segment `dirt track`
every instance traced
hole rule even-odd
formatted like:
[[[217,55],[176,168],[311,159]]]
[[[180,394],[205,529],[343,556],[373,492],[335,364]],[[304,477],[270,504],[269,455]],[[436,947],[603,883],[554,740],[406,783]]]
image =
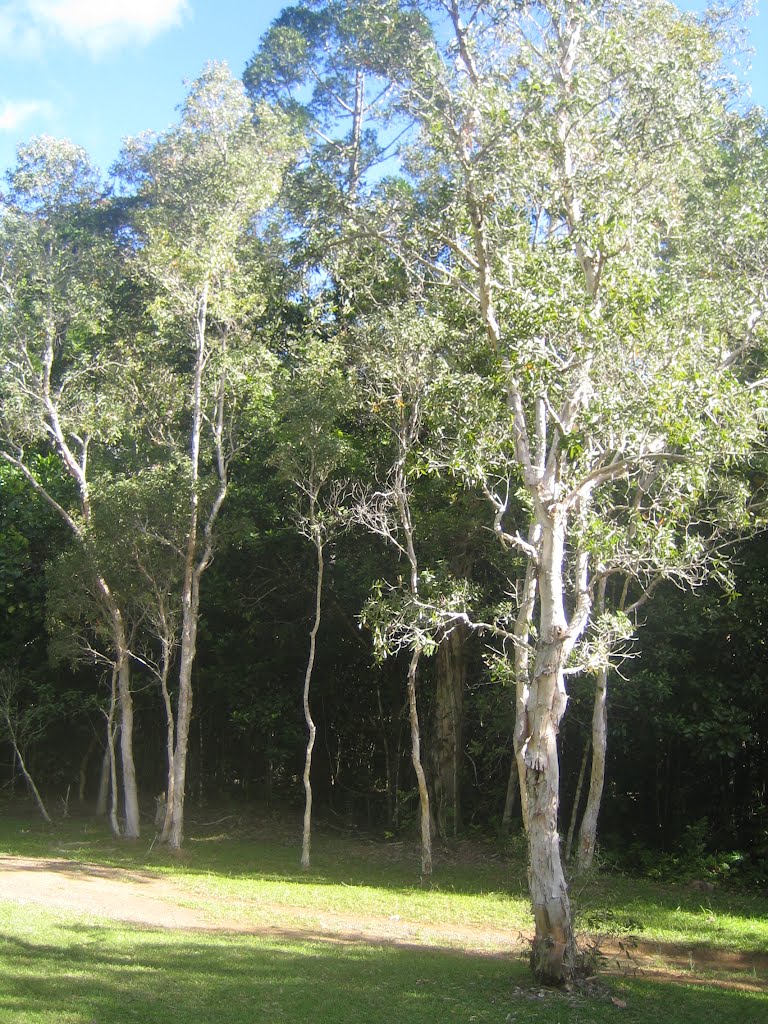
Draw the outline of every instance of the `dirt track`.
[[[247,907],[232,905],[232,918],[227,917],[227,907],[218,902],[215,915],[182,880],[165,878],[145,871],[124,869],[61,859],[31,858],[0,855],[0,899],[73,911],[84,915],[160,928],[227,931],[298,938],[316,938],[348,944],[367,942],[450,949],[467,954],[505,956],[525,954],[526,936],[448,925],[438,927],[391,918],[370,916],[361,917],[260,903],[254,921],[248,921]],[[691,984],[706,984],[768,993],[768,954],[749,954],[705,948],[691,949],[639,942],[626,948],[606,943],[602,945],[608,972],[638,974]]]
[[[0,855],[0,899],[70,910],[87,915],[163,928],[199,930],[216,930],[322,938],[344,942],[370,942],[456,948],[475,953],[509,952],[515,945],[509,933],[451,926],[438,927],[404,921],[398,917],[356,916],[259,902],[255,921],[249,921],[247,910],[242,903],[232,909],[232,917],[226,917],[226,906],[218,902],[215,913],[207,910],[200,898],[180,880],[167,878],[144,871],[124,869],[60,859],[37,859]],[[290,928],[283,925],[286,917],[292,922]]]

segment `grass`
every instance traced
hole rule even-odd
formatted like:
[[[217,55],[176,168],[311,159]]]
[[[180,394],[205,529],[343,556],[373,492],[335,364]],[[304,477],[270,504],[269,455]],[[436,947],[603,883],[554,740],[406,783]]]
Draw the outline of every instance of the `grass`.
[[[4,969],[0,985],[0,1021],[4,1024],[144,1024],[173,1021],[177,1024],[244,1024],[248,1022],[336,1024],[376,1024],[393,1021],[415,1024],[451,1024],[455,1022],[528,1022],[546,1024],[601,1024],[618,1019],[614,998],[627,1004],[622,1019],[643,1023],[663,1019],[680,1024],[695,1024],[716,1017],[721,1024],[765,1021],[766,998],[741,992],[628,979],[616,983],[612,993],[591,997],[530,989],[525,966],[502,959],[362,944],[351,946],[330,942],[277,940],[232,934],[205,934],[126,928],[61,914],[0,905],[0,953]]]
[[[431,889],[421,887],[413,848],[318,835],[312,872],[299,872],[296,830],[270,827],[233,838],[222,833],[192,835],[182,858],[176,860],[145,842],[123,845],[88,823],[67,820],[51,830],[8,818],[0,823],[0,852],[91,861],[157,872],[182,882],[187,906],[215,907],[222,918],[258,926],[266,916],[284,926],[299,925],[308,937],[295,939],[233,932],[176,931],[136,927],[33,906],[0,903],[0,1024],[123,1024],[130,1021],[183,1024],[343,1024],[347,1023],[470,1024],[601,1024],[622,1019],[637,1024],[696,1024],[716,1017],[718,1024],[743,1024],[768,1020],[768,994],[744,990],[750,978],[739,973],[740,989],[727,989],[728,972],[712,975],[698,965],[700,949],[768,953],[768,901],[730,893],[701,893],[626,877],[595,874],[575,892],[581,919],[594,932],[636,936],[648,943],[690,948],[690,965],[661,978],[633,974],[633,968],[585,994],[545,991],[532,987],[525,963],[519,957],[465,953],[420,945],[419,926],[430,927],[430,943],[441,928],[509,933],[531,928],[520,860],[508,861],[490,847],[478,856],[477,847],[441,857]],[[312,922],[327,914],[405,920],[414,925],[413,947],[313,934]]]

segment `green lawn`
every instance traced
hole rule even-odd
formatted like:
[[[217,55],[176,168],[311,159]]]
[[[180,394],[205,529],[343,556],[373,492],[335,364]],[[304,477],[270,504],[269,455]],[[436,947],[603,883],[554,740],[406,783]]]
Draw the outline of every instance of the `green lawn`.
[[[698,1024],[715,1019],[721,1024],[768,1021],[768,993],[717,987],[723,979],[694,969],[697,947],[768,953],[768,901],[721,891],[705,895],[621,876],[597,875],[576,892],[580,914],[594,933],[636,934],[644,941],[691,946],[691,970],[670,980],[635,974],[630,962],[627,976],[612,976],[590,994],[543,991],[531,986],[525,963],[517,956],[471,954],[421,946],[417,929],[413,948],[330,936],[291,940],[232,932],[173,931],[131,926],[26,905],[0,904],[0,1024],[122,1024],[129,1021],[182,1024],[346,1024],[450,1024],[454,1022],[589,1024],[623,1020],[643,1024]],[[264,906],[285,908],[280,923],[289,926],[321,913],[391,916],[432,927],[507,930],[511,935],[530,926],[519,861],[509,862],[488,849],[485,856],[443,856],[431,890],[421,887],[411,849],[326,836],[317,837],[314,869],[306,875],[297,870],[298,844],[277,829],[236,838],[193,836],[179,861],[145,843],[120,844],[92,825],[70,820],[50,831],[7,818],[0,825],[0,852],[77,859],[152,869],[183,881],[186,905],[214,906],[224,918],[258,926]],[[752,976],[741,973],[741,983],[766,984],[767,976],[755,970]]]

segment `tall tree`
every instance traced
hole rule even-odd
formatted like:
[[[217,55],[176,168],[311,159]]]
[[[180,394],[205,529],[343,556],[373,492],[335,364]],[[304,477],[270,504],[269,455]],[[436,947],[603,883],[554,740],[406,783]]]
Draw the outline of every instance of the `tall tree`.
[[[284,118],[263,106],[255,111],[225,65],[210,64],[192,87],[183,105],[179,124],[160,137],[144,136],[126,143],[120,172],[134,192],[131,225],[136,235],[135,262],[154,289],[153,313],[158,331],[149,352],[156,358],[153,433],[161,452],[178,465],[186,492],[187,509],[185,533],[179,549],[181,613],[180,662],[171,788],[163,837],[174,849],[182,844],[187,751],[192,710],[192,673],[197,643],[201,580],[213,557],[215,526],[228,491],[231,462],[238,449],[238,411],[266,388],[267,362],[264,346],[250,333],[261,304],[253,258],[255,217],[266,208],[277,190],[282,169],[297,146]],[[165,413],[177,395],[181,405]]]
[[[312,760],[317,731],[310,704],[311,685],[315,664],[318,633],[321,625],[326,567],[326,548],[348,517],[344,504],[344,484],[337,478],[351,454],[351,446],[340,421],[352,408],[352,393],[343,367],[341,350],[326,340],[311,337],[294,354],[276,397],[276,407],[280,417],[274,461],[294,492],[292,499],[299,533],[308,539],[314,548],[316,567],[313,617],[309,635],[309,648],[304,674],[302,702],[307,734],[303,778],[305,796],[301,864],[306,871],[310,866],[313,791],[311,781]]]
[[[753,390],[734,373],[733,349],[723,341],[721,312],[702,301],[695,262],[677,234],[694,231],[687,199],[708,175],[714,143],[725,127],[723,94],[714,83],[720,56],[711,33],[665,4],[544,2],[530,5],[476,4],[462,14],[457,3],[448,4],[456,62],[429,77],[434,86],[423,187],[447,189],[452,225],[443,220],[448,269],[438,265],[439,275],[467,287],[497,373],[510,423],[499,452],[507,462],[465,468],[486,488],[502,543],[527,554],[531,600],[520,602],[518,632],[537,625],[529,663],[517,666],[519,694],[516,734],[529,844],[530,885],[535,917],[534,971],[545,980],[560,981],[575,969],[568,892],[560,860],[558,825],[559,779],[557,732],[567,701],[565,674],[589,623],[595,588],[606,572],[619,571],[611,535],[618,512],[637,524],[629,546],[646,551],[643,534],[666,512],[665,544],[655,546],[647,564],[648,575],[706,562],[702,541],[685,523],[686,495],[715,496],[724,466],[759,436],[759,404]],[[729,306],[729,334],[749,350],[759,343],[747,309]],[[509,492],[520,485],[526,494],[531,517],[524,533],[505,525]],[[436,144],[434,113],[443,113]]]
[[[369,416],[382,432],[381,466],[376,486],[362,495],[355,509],[355,518],[373,533],[383,538],[405,564],[405,574],[391,589],[377,583],[365,614],[380,653],[408,652],[407,688],[412,760],[419,792],[423,875],[432,874],[431,812],[427,779],[422,756],[422,731],[418,703],[418,687],[422,657],[435,653],[438,632],[444,644],[448,638],[439,623],[421,614],[421,599],[438,598],[446,580],[438,579],[434,570],[421,564],[413,481],[423,461],[427,435],[441,403],[447,368],[443,324],[418,306],[409,304],[368,320],[359,328],[356,361],[363,384],[363,394]]]
[[[120,388],[121,351],[104,346],[111,325],[110,285],[119,264],[110,234],[98,214],[105,201],[102,187],[84,152],[68,142],[42,137],[20,149],[18,165],[9,177],[10,187],[0,221],[3,238],[0,274],[0,343],[4,368],[0,406],[0,456],[13,466],[60,517],[78,549],[107,623],[112,662],[116,667],[121,724],[121,749],[126,837],[138,837],[140,825],[133,753],[133,722],[128,635],[123,611],[90,539],[94,503],[98,503],[98,450],[116,442],[125,428],[128,409]],[[71,484],[70,493],[63,497],[41,471],[40,453],[52,450]]]
[[[656,574],[707,563],[700,527],[685,522],[692,495],[706,504],[731,504],[733,518],[744,521],[744,490],[720,484],[724,471],[759,438],[761,398],[754,352],[762,345],[765,298],[756,269],[730,293],[724,282],[738,279],[726,257],[702,276],[700,241],[711,210],[720,210],[719,188],[706,206],[701,202],[728,125],[718,26],[683,15],[663,0],[585,4],[571,0],[531,2],[437,0],[424,10],[433,34],[415,33],[409,63],[392,71],[393,108],[419,125],[402,154],[403,180],[381,183],[379,197],[355,213],[359,229],[397,255],[412,284],[463,329],[468,361],[476,374],[475,421],[459,432],[455,456],[446,463],[483,489],[492,507],[494,528],[503,546],[528,563],[511,632],[517,681],[516,745],[529,847],[529,880],[536,924],[533,969],[542,980],[560,982],[576,968],[570,902],[560,857],[558,727],[567,704],[566,673],[579,668],[579,646],[588,635],[595,589],[605,575],[620,571],[616,535],[630,540],[624,553],[648,550],[648,532],[663,526],[639,586]],[[527,523],[508,522],[515,494],[524,502]]]

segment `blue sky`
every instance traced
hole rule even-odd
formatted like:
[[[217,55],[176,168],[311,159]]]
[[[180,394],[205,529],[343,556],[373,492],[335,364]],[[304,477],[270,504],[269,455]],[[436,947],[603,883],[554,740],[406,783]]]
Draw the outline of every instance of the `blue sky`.
[[[207,60],[227,60],[234,73],[240,76],[260,37],[285,4],[279,0],[0,0],[0,172],[14,164],[16,145],[40,133],[66,137],[85,147],[95,162],[106,170],[118,155],[122,138],[148,130],[161,131],[175,120],[175,109],[185,94],[184,82],[196,78]],[[753,101],[768,108],[768,12],[752,19],[753,68],[749,75]],[[696,0],[679,0],[679,6],[694,10],[704,5]]]

